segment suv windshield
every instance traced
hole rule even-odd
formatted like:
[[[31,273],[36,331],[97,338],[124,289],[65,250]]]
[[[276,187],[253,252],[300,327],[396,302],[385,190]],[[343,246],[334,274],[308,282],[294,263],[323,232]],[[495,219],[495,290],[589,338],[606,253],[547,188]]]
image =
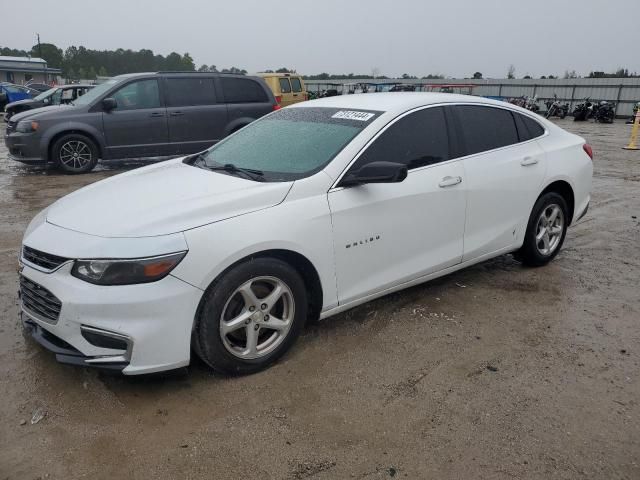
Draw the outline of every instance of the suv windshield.
[[[57,89],[58,91],[58,87],[54,87],[38,95],[34,98],[34,100],[39,101],[43,100],[54,93]]]
[[[113,87],[118,82],[122,81],[122,79],[111,79],[89,90],[83,95],[74,100],[73,105],[87,105],[93,102],[97,98]]]
[[[321,170],[359,133],[375,119],[381,112],[318,107],[303,107],[280,110],[248,125],[238,132],[212,147],[198,156],[204,168],[219,168],[224,166],[260,172],[264,181],[288,181],[307,177]],[[234,174],[237,170],[226,168],[225,173]]]

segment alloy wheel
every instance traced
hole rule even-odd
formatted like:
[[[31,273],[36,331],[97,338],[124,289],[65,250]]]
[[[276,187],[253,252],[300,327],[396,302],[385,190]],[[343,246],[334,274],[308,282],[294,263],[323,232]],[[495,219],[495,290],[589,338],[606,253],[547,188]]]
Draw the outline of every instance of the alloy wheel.
[[[556,250],[561,241],[564,229],[564,215],[559,205],[555,204],[550,204],[542,211],[539,217],[536,228],[536,247],[539,253],[544,256],[549,256]]]
[[[223,344],[228,352],[241,359],[256,359],[266,356],[280,345],[286,337],[293,323],[295,312],[295,306],[292,292],[288,286],[281,280],[275,277],[267,276],[261,276],[250,279],[235,290],[226,302],[222,312],[219,324],[219,331]]]
[[[71,140],[61,145],[59,153],[59,159],[61,163],[70,169],[75,170],[85,168],[92,160],[92,152],[89,146],[85,142],[78,140]]]

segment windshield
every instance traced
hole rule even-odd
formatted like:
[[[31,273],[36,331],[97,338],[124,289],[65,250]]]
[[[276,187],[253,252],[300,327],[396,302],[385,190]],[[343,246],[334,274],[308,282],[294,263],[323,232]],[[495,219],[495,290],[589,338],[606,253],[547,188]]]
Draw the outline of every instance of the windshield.
[[[40,94],[33,99],[39,101],[43,100],[51,95],[57,90],[58,90],[58,87],[54,87]]]
[[[110,89],[117,83],[118,83],[124,79],[111,79],[89,90],[85,94],[73,101],[73,105],[87,105],[91,103],[103,94]]]
[[[253,123],[209,149],[198,157],[203,160],[205,167],[214,168],[229,165],[242,169],[249,169],[261,172],[264,181],[289,181],[309,176],[321,170],[359,133],[382,112],[313,107],[303,107],[280,110]]]

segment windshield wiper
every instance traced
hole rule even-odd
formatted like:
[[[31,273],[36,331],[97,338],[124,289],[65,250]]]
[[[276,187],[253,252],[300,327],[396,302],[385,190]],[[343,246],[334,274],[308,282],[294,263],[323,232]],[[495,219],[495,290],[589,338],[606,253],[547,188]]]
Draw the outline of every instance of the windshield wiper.
[[[261,170],[239,167],[231,163],[229,163],[222,165],[217,165],[211,166],[206,164],[206,158],[202,155],[198,155],[193,165],[201,168],[213,171],[223,171],[235,174],[241,174],[250,180],[262,182],[264,181],[264,174]]]

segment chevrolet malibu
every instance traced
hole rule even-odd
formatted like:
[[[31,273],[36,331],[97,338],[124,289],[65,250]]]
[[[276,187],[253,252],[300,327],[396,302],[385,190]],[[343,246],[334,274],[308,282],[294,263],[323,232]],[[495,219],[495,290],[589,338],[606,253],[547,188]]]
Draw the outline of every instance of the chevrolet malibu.
[[[583,139],[526,110],[504,103],[475,97],[429,93],[384,93],[335,97],[301,103],[265,116],[202,153],[134,170],[90,185],[62,198],[36,216],[25,231],[21,256],[20,293],[24,323],[38,342],[54,352],[60,362],[116,369],[130,375],[161,371],[189,365],[192,351],[214,370],[229,374],[250,374],[271,365],[293,345],[308,318],[326,318],[370,300],[449,273],[502,254],[512,253],[526,265],[541,266],[552,260],[561,249],[568,227],[586,213],[590,198],[593,152]]]

